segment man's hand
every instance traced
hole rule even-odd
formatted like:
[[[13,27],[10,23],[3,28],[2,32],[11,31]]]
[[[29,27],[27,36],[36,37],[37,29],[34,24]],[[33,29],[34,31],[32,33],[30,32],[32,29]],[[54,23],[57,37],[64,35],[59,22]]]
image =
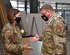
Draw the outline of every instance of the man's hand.
[[[35,42],[39,40],[39,37],[37,33],[33,33],[36,35],[34,37],[30,37],[30,41],[33,42]]]

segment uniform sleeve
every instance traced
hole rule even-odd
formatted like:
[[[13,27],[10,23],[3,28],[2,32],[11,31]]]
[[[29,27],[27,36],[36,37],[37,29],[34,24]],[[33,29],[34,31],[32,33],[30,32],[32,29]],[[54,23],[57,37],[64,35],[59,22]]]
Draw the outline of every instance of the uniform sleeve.
[[[57,35],[61,37],[65,36],[63,35],[67,33],[65,33],[66,31],[66,26],[65,22],[61,19],[56,19],[53,25],[53,29],[52,27],[53,31],[53,34]]]
[[[43,33],[40,37],[40,40],[43,40],[43,38],[47,38],[45,37],[50,38],[52,35],[52,29],[50,24],[47,25],[49,26],[46,25]]]
[[[10,52],[16,52],[23,49],[21,49],[21,45],[20,44],[14,44],[14,43],[12,43],[9,39],[10,36],[13,36],[13,30],[11,28],[7,28],[5,31],[3,31],[4,41],[5,42],[5,47],[8,51],[10,51]],[[3,30],[4,30],[4,29]]]
[[[43,35],[39,36],[39,41],[42,41],[43,37]]]
[[[67,40],[66,32],[67,34],[66,30],[67,32],[66,25],[62,19],[57,19],[53,25],[53,35],[55,46],[56,51],[55,49],[56,54],[65,54],[66,50],[66,38]]]

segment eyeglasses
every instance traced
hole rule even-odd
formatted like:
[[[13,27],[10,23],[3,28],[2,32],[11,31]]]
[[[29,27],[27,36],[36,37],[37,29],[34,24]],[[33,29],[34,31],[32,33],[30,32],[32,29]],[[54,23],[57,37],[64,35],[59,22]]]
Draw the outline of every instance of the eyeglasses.
[[[47,12],[48,11],[42,11],[41,14],[45,15]]]

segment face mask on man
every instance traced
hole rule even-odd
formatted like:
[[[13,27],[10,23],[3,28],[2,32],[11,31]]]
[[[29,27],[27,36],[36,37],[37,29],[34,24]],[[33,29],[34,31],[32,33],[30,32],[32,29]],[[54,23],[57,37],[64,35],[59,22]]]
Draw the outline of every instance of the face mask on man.
[[[18,23],[20,23],[21,17],[16,17],[15,21]]]
[[[44,14],[43,16],[41,16],[44,21],[48,21],[48,16],[47,18]]]

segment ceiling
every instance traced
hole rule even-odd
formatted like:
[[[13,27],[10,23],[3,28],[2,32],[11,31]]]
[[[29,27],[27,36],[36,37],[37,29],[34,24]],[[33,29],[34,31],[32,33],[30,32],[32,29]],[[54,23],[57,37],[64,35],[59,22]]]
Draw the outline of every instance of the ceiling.
[[[40,0],[38,1],[43,1],[54,2],[61,2],[66,3],[70,3],[70,0]],[[17,0],[20,1],[26,1],[24,0]],[[10,0],[13,1],[17,1],[15,0]],[[28,1],[30,0],[26,0]]]
[[[62,3],[60,2],[65,3],[63,2],[68,3],[70,2],[70,0],[38,0],[41,2],[45,1],[49,3],[55,3],[57,2]],[[10,1],[18,1],[16,0],[3,0],[5,7],[9,8],[12,7],[10,3]],[[21,2],[24,1],[26,1],[24,0],[17,0]],[[65,7],[67,6],[62,6]],[[30,0],[27,0],[28,1]],[[70,9],[70,6],[69,7]]]

